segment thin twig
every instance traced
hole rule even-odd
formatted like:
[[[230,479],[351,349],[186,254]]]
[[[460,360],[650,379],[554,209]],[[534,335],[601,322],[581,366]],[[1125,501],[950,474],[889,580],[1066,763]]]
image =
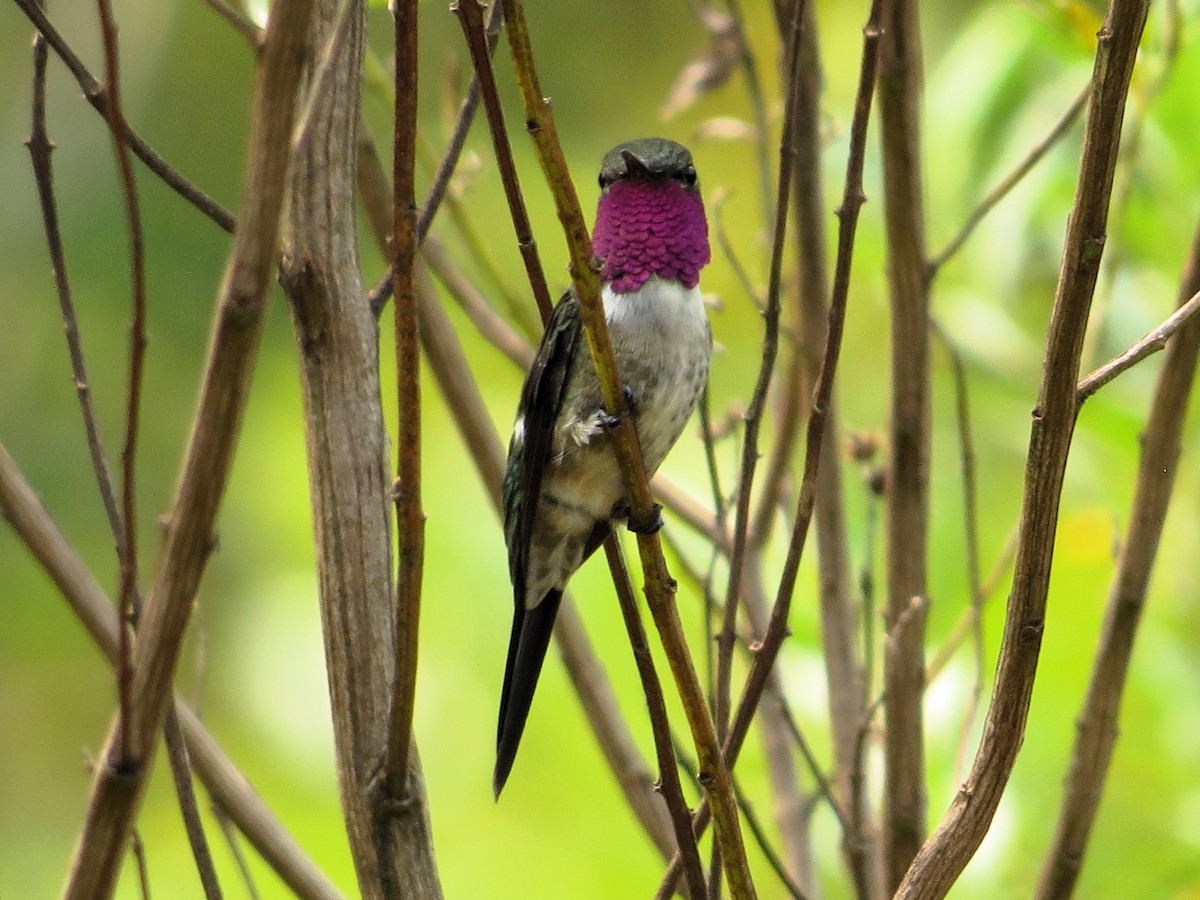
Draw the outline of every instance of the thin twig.
[[[1151,355],[1165,348],[1170,338],[1193,318],[1200,309],[1200,292],[1193,295],[1159,326],[1142,337],[1124,352],[1107,362],[1079,381],[1076,390],[1076,403],[1080,406],[1097,391],[1123,373]]]
[[[1113,0],[1099,34],[1075,200],[1069,217],[1056,294],[1047,337],[1042,381],[1032,419],[1021,513],[1020,535],[992,696],[972,770],[936,830],[922,846],[897,891],[899,900],[943,897],[975,853],[988,830],[1022,744],[1046,620],[1047,599],[1065,470],[1078,411],[1076,386],[1084,334],[1100,264],[1126,100],[1138,47],[1148,12],[1149,0]]]
[[[239,843],[237,834],[233,828],[228,817],[219,805],[213,804],[212,813],[220,828],[240,876],[248,897],[252,900],[259,900],[260,896],[244,854]]]
[[[119,624],[115,605],[70,545],[11,457],[0,444],[0,514],[43,569],[93,639],[110,665],[116,665]],[[306,900],[338,900],[342,896],[312,863],[252,787],[247,778],[239,772],[193,712],[176,699],[176,709],[195,769],[212,797],[226,809],[238,827],[292,891]]]
[[[172,777],[180,803],[186,831],[206,900],[220,900],[222,894],[210,851],[204,832],[200,825],[199,809],[195,796],[190,765],[182,732],[174,706],[169,706],[164,722],[164,729],[167,735],[167,754]]]
[[[786,96],[783,131],[779,152],[779,166],[760,369],[744,419],[744,432],[734,515],[733,546],[730,556],[723,624],[718,640],[716,704],[715,717],[719,734],[724,737],[730,714],[733,639],[741,589],[742,572],[747,552],[751,494],[759,454],[758,437],[778,349],[784,243],[791,192],[794,153],[792,127],[796,109],[800,37],[803,9],[809,0],[800,0],[795,5],[787,43]]]
[[[235,225],[234,217],[219,204],[178,173],[142,139],[121,118],[122,138],[132,152],[166,184],[224,230],[232,233]],[[36,0],[14,0],[67,66],[79,84],[86,100],[100,113],[108,119],[111,101],[108,93],[104,86],[94,78],[50,21]]]
[[[805,900],[805,895],[803,890],[790,875],[780,854],[771,843],[764,825],[748,795],[736,777],[734,783],[735,797],[744,818],[758,848],[780,881],[788,895],[795,900]],[[698,774],[694,760],[688,757],[680,742],[675,739],[674,744],[679,763],[695,783],[698,783]]]
[[[534,358],[534,349],[488,302],[482,292],[459,266],[454,265],[445,246],[437,238],[427,237],[422,245],[422,257],[444,288],[450,294],[487,342],[497,349],[523,371],[528,369]]]
[[[417,218],[417,243],[423,247],[434,220],[443,202],[448,202],[450,211],[472,252],[472,257],[483,264],[495,275],[499,274],[478,237],[463,213],[461,204],[449,188],[477,110],[481,94],[479,76],[473,71],[471,80],[460,106],[449,140],[435,171],[433,179]],[[503,20],[503,4],[495,1],[491,7],[484,31],[486,51],[489,58],[494,54]],[[370,293],[371,307],[377,318],[391,295],[392,280],[388,272]],[[510,293],[502,287],[501,292],[507,297]],[[425,145],[418,139],[418,149]]]
[[[117,506],[110,469],[101,439],[68,276],[58,222],[51,163],[52,142],[48,138],[45,125],[45,84],[47,44],[40,32],[34,39],[34,69],[31,136],[26,142],[31,156],[69,352],[74,382],[86,433],[92,466],[119,560],[123,557],[124,528],[120,511]],[[207,885],[216,886],[216,879],[199,815],[189,772],[186,778],[175,779],[180,808],[201,879]],[[165,738],[172,760],[181,759],[186,772],[187,760],[181,734],[172,714],[167,720]],[[133,587],[135,607],[141,603],[140,590],[136,580]]]
[[[656,516],[633,418],[629,416],[600,298],[600,287],[588,232],[561,148],[551,110],[538,81],[524,9],[520,0],[506,0],[506,30],[526,119],[526,127],[532,137],[562,223],[570,253],[572,277],[591,357],[598,376],[605,409],[620,421],[611,433],[612,443],[628,492],[631,523],[649,523]],[[745,853],[729,774],[685,638],[673,596],[673,584],[664,562],[660,537],[648,527],[637,529],[646,594],[694,739],[702,770],[708,777],[705,787],[714,809],[716,832],[731,893],[736,900],[756,896]]]
[[[1022,160],[971,212],[959,230],[942,251],[935,255],[927,264],[926,279],[931,281],[950,258],[958,252],[985,218],[1033,169],[1071,128],[1085,107],[1091,89],[1089,84],[1078,95],[1050,131]]]
[[[968,737],[982,699],[985,676],[985,639],[982,609],[985,597],[982,589],[975,448],[970,416],[970,402],[965,360],[954,343],[937,321],[931,319],[931,327],[949,356],[953,376],[963,502],[963,533],[974,645],[974,677],[960,732],[959,749],[960,759],[965,752]]]
[[[806,432],[806,454],[796,514],[784,568],[768,626],[750,670],[722,749],[729,766],[735,763],[782,643],[788,632],[787,622],[798,572],[815,504],[815,484],[825,431],[826,417],[841,348],[858,216],[863,202],[863,173],[870,109],[878,62],[880,0],[873,0],[864,34],[862,60],[852,123],[843,198],[837,213],[839,219],[838,242],[824,356],[814,390],[812,409]],[[670,896],[680,872],[674,859],[656,896],[661,899]],[[708,804],[702,804],[693,817],[695,832],[706,826],[709,816]]]
[[[618,540],[612,534],[603,544],[614,579],[614,584],[647,705],[658,762],[660,790],[671,816],[676,843],[682,854],[685,881],[689,897],[698,900],[705,896],[705,880],[686,800],[683,794],[673,748],[671,731],[664,697],[634,593]]]
[[[139,639],[134,649],[127,755],[118,757],[120,734],[114,731],[101,758],[87,816],[64,896],[76,900],[108,895],[115,883],[122,855],[144,794],[147,773],[170,694],[170,686],[200,578],[212,546],[213,525],[227,481],[266,310],[266,295],[274,279],[279,257],[279,227],[288,168],[288,144],[309,25],[310,0],[279,0],[272,12],[263,59],[256,80],[254,126],[243,202],[246,216],[235,238],[230,265],[222,286],[204,385],[177,497],[169,522],[156,580],[140,620]]]
[[[773,222],[778,223],[778,217],[772,218],[772,189],[770,173],[768,116],[761,83],[757,73],[755,57],[747,38],[745,22],[740,0],[726,0],[726,5],[737,39],[743,78],[754,121],[757,163],[764,229],[771,227]]]
[[[149,875],[145,847],[139,831],[135,828],[132,832],[130,843],[131,853],[135,861],[139,894],[142,900],[150,900],[151,896]]]
[[[421,436],[420,361],[414,275],[418,242],[415,194],[415,174],[418,68],[417,0],[399,0],[393,6],[395,53],[395,111],[393,145],[393,220],[394,345],[397,374],[397,400],[396,475],[392,490],[398,539],[398,563],[395,589],[394,658],[384,776],[389,782],[391,797],[406,798],[417,673],[419,624],[424,558],[424,515],[421,498]]]
[[[110,0],[97,0],[101,28],[108,95],[107,120],[118,168],[129,241],[132,291],[128,385],[126,397],[124,443],[121,457],[123,538],[120,542],[120,587],[118,601],[122,621],[135,621],[134,597],[137,574],[136,459],[147,338],[145,326],[146,298],[143,239],[140,211],[126,137],[127,130],[121,100],[117,31]],[[130,631],[122,629],[117,675],[119,706],[117,755],[115,766],[137,765],[133,757],[130,729],[132,677]]]
[[[1077,721],[1077,731],[1053,842],[1045,860],[1035,896],[1040,900],[1070,897],[1076,884],[1099,807],[1117,735],[1120,706],[1135,638],[1148,595],[1149,583],[1169,505],[1182,450],[1181,438],[1195,377],[1200,341],[1200,324],[1194,319],[1171,343],[1158,376],[1151,406],[1141,438],[1141,455],[1127,532],[1109,591],[1103,627],[1083,707]],[[1200,288],[1200,231],[1197,227],[1181,281],[1180,297]]]
[[[521,192],[495,81],[489,50],[488,39],[477,0],[465,0],[452,3],[452,10],[457,14],[466,39],[482,94],[497,162],[518,240],[518,245],[543,323],[548,321],[552,307],[551,297],[539,259],[537,246]]]

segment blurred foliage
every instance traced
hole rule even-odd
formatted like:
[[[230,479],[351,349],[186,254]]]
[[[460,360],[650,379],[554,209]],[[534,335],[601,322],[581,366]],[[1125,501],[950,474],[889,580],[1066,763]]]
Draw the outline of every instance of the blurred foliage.
[[[549,664],[512,783],[499,806],[489,792],[494,718],[510,615],[502,536],[441,399],[431,388],[426,405],[427,557],[417,729],[448,898],[624,897],[648,895],[662,867],[620,800],[558,665]],[[314,578],[297,373],[286,310],[274,304],[240,448],[179,681],[234,759],[322,867],[352,896],[355,892],[333,771]],[[1195,416],[1120,718],[1122,732],[1079,892],[1080,897],[1200,898],[1200,623]],[[1047,846],[1134,477],[1138,436],[1157,364],[1153,359],[1104,390],[1084,409],[1068,469],[1044,649],[1024,749],[992,830],[954,897],[1028,897]],[[711,40],[687,4],[597,0],[566,5],[537,0],[528,11],[541,71],[586,207],[595,203],[594,166],[617,140],[657,132],[692,143],[706,192],[728,191],[722,219],[740,259],[761,281],[767,255],[754,147],[728,122],[753,120],[738,73],[667,123],[657,114],[680,72]],[[8,528],[0,531],[0,895],[9,900],[53,896],[63,879],[88,797],[87,753],[98,749],[114,705],[113,680],[89,640]],[[931,252],[939,250],[975,204],[1050,128],[1088,79],[1100,5],[1054,0],[942,2],[925,4],[928,91],[924,141]],[[991,216],[936,280],[934,312],[968,360],[980,483],[984,568],[998,558],[1018,511],[1023,457],[1080,139],[1078,126]],[[114,555],[88,464],[27,156],[30,27],[11,4],[0,9],[0,261],[0,437],[104,585],[117,587]],[[1139,153],[1124,160],[1125,202],[1114,212],[1099,307],[1104,315],[1085,368],[1112,355],[1169,314],[1183,257],[1200,211],[1200,3],[1155,4],[1128,111]],[[199,0],[118,0],[127,114],[138,130],[185,174],[228,206],[237,207],[252,61],[246,45]],[[228,238],[139,169],[149,263],[150,347],[139,476],[142,576],[153,575],[158,517],[167,510],[192,408]],[[65,246],[108,452],[119,450],[129,300],[126,242],[106,130],[57,61],[51,59],[49,124]],[[846,427],[882,431],[886,423],[886,315],[878,159],[872,146],[839,388]],[[936,649],[968,604],[951,375],[944,352],[935,348],[931,649]],[[825,73],[826,183],[831,213],[840,187],[866,4],[819,3]],[[724,301],[713,328],[725,352],[714,361],[712,385],[717,411],[749,392],[760,339],[760,319],[719,253],[703,286]],[[965,648],[928,692],[929,812],[935,822],[960,780],[962,720],[974,666]],[[465,77],[459,26],[441,2],[423,5],[422,136],[438,153]],[[484,128],[477,124],[456,190],[503,276],[519,295],[522,274]],[[806,567],[782,664],[785,684],[811,742],[828,757],[812,566]],[[163,765],[159,765],[140,826],[156,897],[201,896]],[[602,565],[589,564],[572,586],[642,746],[651,746],[630,658]],[[503,48],[497,61],[526,192],[552,288],[566,286],[565,250],[519,118]],[[507,430],[522,376],[452,311],[499,430]],[[771,121],[778,126],[777,41],[768,3],[745,9]],[[94,8],[79,0],[51,0],[50,14],[95,73],[101,70]],[[816,809],[816,852],[828,896],[847,896],[832,815]],[[700,444],[690,431],[665,469],[708,497]],[[865,491],[848,465],[851,542],[859,566],[866,546]],[[987,667],[994,665],[1006,587],[1002,582],[987,608]],[[209,831],[228,896],[242,896],[231,858],[211,817]],[[369,87],[365,118],[387,146],[387,90]],[[754,745],[738,771],[765,814],[770,808]],[[370,41],[386,68],[390,36],[385,11],[373,4]],[[251,868],[264,898],[287,893],[251,851]],[[471,273],[457,230],[443,217],[436,228]],[[699,647],[699,605],[687,590],[680,600]],[[363,268],[369,283],[383,270],[378,253],[364,241]],[[718,448],[729,481],[737,451],[731,440]],[[120,897],[138,896],[127,865]],[[703,549],[681,531],[685,546],[703,563]],[[762,896],[782,896],[764,874]]]

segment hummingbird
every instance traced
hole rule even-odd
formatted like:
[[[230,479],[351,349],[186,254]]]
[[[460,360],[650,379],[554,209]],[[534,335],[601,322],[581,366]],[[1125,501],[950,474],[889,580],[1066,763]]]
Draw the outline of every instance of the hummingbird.
[[[613,450],[611,432],[618,421],[606,410],[584,333],[578,300],[570,290],[556,306],[523,386],[509,448],[503,490],[504,524],[514,602],[514,615],[500,704],[493,788],[497,799],[511,771],[564,590],[570,578],[622,520],[631,528],[624,479]],[[599,262],[604,311],[625,399],[637,430],[647,475],[653,475],[682,431],[707,381],[712,349],[710,325],[698,286],[699,272],[710,260],[707,223],[693,158],[684,146],[664,138],[647,138],[620,144],[603,157],[599,177],[600,195],[591,246]],[[662,525],[656,509],[655,520],[634,530],[655,530]]]

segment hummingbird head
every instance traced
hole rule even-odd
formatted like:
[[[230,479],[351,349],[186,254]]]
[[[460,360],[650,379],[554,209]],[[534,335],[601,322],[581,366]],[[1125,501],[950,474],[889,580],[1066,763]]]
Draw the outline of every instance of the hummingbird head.
[[[602,162],[599,180],[601,191],[593,237],[593,249],[602,264],[601,279],[621,293],[638,290],[651,276],[678,281],[689,289],[697,285],[700,269],[710,261],[707,224],[693,160],[688,150],[678,143],[660,138],[649,138],[624,143],[607,152]]]

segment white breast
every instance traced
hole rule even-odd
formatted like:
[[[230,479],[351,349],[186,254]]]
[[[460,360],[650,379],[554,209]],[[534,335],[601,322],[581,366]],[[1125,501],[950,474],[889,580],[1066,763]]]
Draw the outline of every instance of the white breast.
[[[614,293],[607,285],[602,296],[621,379],[635,387],[639,434],[648,472],[655,471],[681,432],[695,405],[706,380],[711,356],[712,338],[706,311],[698,287],[686,288],[676,281],[665,281],[653,276],[640,290],[628,293]]]

